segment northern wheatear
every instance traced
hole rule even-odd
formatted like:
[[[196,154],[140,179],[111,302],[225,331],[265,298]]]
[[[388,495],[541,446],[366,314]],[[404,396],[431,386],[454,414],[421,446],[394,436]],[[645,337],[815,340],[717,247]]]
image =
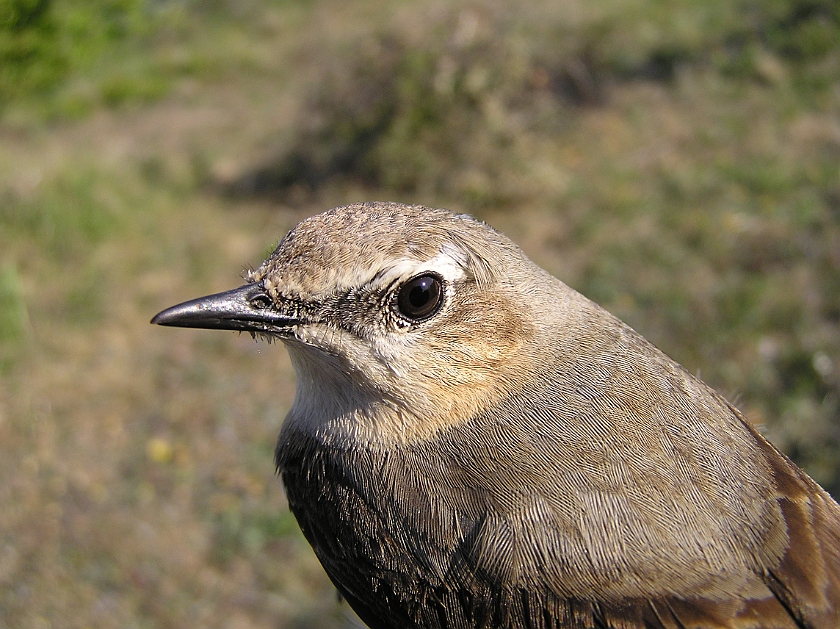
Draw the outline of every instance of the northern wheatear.
[[[239,330],[280,339],[287,347],[297,375],[296,397],[281,429],[275,457],[291,509],[331,579],[361,618],[373,629],[669,628],[836,629],[840,626],[840,508],[827,493],[757,433],[732,405],[617,319],[534,264],[510,240],[479,221],[443,210],[370,202],[334,209],[299,223],[241,288],[181,304],[157,314],[153,324]]]

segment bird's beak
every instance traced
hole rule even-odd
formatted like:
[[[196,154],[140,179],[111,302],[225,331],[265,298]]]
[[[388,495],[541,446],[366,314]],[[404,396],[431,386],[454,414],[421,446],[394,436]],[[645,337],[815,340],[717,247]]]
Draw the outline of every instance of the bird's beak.
[[[166,326],[247,331],[288,336],[293,326],[299,323],[299,320],[280,311],[261,283],[245,285],[236,289],[199,298],[179,304],[162,311],[152,318],[151,323]]]

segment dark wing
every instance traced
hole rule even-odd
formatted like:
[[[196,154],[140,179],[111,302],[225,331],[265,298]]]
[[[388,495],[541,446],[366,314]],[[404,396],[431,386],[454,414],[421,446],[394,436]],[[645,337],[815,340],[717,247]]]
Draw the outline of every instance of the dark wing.
[[[840,627],[840,506],[799,468],[756,433],[756,438],[772,468],[773,483],[788,532],[788,545],[778,566],[767,566],[764,575],[765,583],[779,602],[802,628],[827,629]]]

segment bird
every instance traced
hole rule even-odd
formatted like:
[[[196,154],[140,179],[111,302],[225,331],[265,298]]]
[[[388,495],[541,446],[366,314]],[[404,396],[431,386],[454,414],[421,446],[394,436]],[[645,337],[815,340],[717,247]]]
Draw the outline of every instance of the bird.
[[[478,219],[441,209],[387,202],[366,202],[335,208],[300,221],[240,288],[181,303],[154,316],[152,324],[243,331],[285,344],[296,375],[295,397],[280,429],[274,458],[292,512],[331,581],[370,629],[835,629],[840,628],[840,506],[820,486],[764,438],[732,404],[621,321],[535,264],[510,239]]]

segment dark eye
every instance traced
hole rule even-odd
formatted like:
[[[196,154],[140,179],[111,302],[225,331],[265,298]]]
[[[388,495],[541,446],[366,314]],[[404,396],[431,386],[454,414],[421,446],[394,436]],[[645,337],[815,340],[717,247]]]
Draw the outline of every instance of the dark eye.
[[[274,305],[269,295],[262,293],[260,293],[252,297],[251,297],[249,301],[250,305],[256,309],[265,309],[270,308]]]
[[[408,319],[419,320],[429,317],[436,312],[442,302],[442,287],[441,280],[437,275],[424,274],[415,277],[406,282],[400,289],[397,300],[397,305],[400,313]]]

